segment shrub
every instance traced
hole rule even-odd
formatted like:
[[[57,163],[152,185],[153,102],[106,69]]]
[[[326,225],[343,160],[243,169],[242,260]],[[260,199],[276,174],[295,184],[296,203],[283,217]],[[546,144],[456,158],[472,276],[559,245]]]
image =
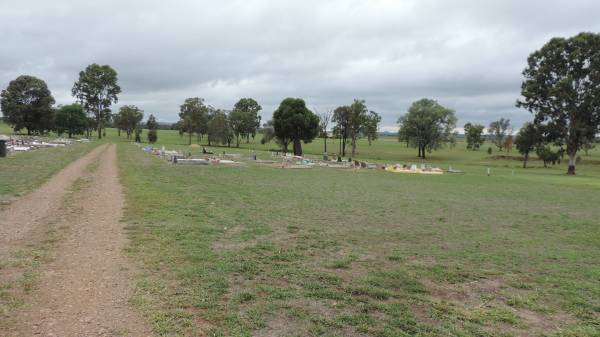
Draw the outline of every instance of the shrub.
[[[147,139],[148,137],[148,142],[153,144],[154,143],[157,141],[157,131],[154,129],[150,130],[148,132]]]

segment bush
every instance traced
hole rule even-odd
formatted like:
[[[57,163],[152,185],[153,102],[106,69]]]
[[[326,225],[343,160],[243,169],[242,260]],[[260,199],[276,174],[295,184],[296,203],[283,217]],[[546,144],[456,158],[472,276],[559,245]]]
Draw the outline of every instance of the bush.
[[[492,151],[492,147],[488,147],[487,152],[490,156],[491,155],[493,150]]]
[[[148,131],[148,135],[147,136],[148,142],[154,144],[157,140],[157,131],[154,129]]]

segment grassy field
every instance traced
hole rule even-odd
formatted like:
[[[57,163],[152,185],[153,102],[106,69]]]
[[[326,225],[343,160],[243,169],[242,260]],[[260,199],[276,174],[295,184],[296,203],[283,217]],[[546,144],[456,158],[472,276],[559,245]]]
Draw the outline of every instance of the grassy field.
[[[599,219],[600,151],[596,149],[583,157],[576,177],[565,176],[565,164],[545,168],[535,159],[530,169],[522,169],[518,154],[466,150],[464,142],[430,155],[425,163],[465,170],[463,175],[424,176],[396,174],[371,170],[354,171],[317,168],[309,170],[285,170],[249,164],[241,167],[199,167],[173,166],[150,155],[109,129],[106,141],[118,142],[121,176],[127,195],[126,221],[131,239],[129,254],[142,268],[132,302],[144,313],[157,335],[176,336],[600,336],[600,236]],[[9,198],[34,188],[55,172],[93,147],[93,143],[17,154],[0,161],[0,197]],[[389,163],[423,162],[392,137],[378,139],[372,146],[360,141],[358,159]],[[157,146],[199,154],[201,148],[187,146],[187,140],[173,131],[160,131]],[[236,148],[210,147],[211,151],[270,157],[269,146],[255,142]],[[305,152],[316,156],[322,152],[322,139],[304,146]],[[336,141],[330,141],[331,148],[337,149]]]
[[[578,177],[567,177],[565,164],[545,169],[535,160],[533,169],[522,170],[516,159],[491,157],[484,151],[465,151],[464,144],[432,154],[427,162],[466,170],[464,175],[421,176],[372,171],[355,171],[315,168],[310,170],[286,170],[250,165],[242,167],[199,167],[173,166],[141,151],[138,147],[115,137],[111,130],[109,138],[119,142],[120,169],[127,196],[126,220],[132,239],[129,253],[143,268],[133,301],[145,314],[158,335],[261,336],[596,336],[600,335],[600,248],[599,207],[600,168],[598,151],[594,149],[578,168]],[[391,138],[383,138],[370,147],[361,141],[359,157],[384,162],[417,161],[414,149],[407,149]],[[174,132],[160,131],[158,146],[200,152]],[[247,153],[267,148],[258,144],[243,145],[246,149],[211,149]],[[320,154],[322,144],[318,142],[305,146],[306,153]],[[492,166],[492,176],[485,173]]]
[[[5,158],[0,158],[0,202],[12,199],[30,191],[44,182],[54,174],[59,171],[74,160],[80,157],[98,144],[94,142],[88,143],[79,143],[64,147],[58,148],[52,148],[13,154]],[[0,122],[0,134],[10,134],[11,130],[4,124]]]

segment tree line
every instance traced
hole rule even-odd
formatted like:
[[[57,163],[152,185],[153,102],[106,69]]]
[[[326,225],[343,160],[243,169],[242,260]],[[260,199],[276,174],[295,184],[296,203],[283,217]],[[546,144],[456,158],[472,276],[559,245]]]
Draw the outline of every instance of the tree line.
[[[564,155],[568,156],[568,174],[574,174],[578,151],[591,148],[600,129],[600,34],[581,33],[571,38],[554,38],[528,57],[527,66],[522,74],[524,78],[521,88],[522,99],[517,100],[516,106],[527,109],[533,114],[533,119],[522,127],[515,138],[512,134],[510,120],[502,118],[489,124],[487,137],[483,136],[484,125],[469,123],[464,125],[467,148],[477,151],[488,138],[500,150],[510,151],[514,144],[523,156],[525,168],[531,152],[535,152],[546,164],[559,161]],[[182,135],[187,133],[190,145],[194,133],[199,141],[206,137],[208,144],[216,143],[239,146],[240,140],[249,142],[260,130],[263,134],[262,142],[276,141],[285,152],[291,146],[295,155],[302,155],[302,143],[312,142],[318,135],[324,139],[324,152],[327,152],[328,123],[334,123],[333,136],[340,140],[339,154],[345,157],[348,144],[353,157],[357,152],[357,139],[367,136],[369,143],[376,138],[381,116],[367,108],[365,101],[356,99],[350,104],[319,114],[309,110],[301,98],[285,98],[273,113],[273,117],[260,128],[260,105],[253,98],[242,98],[229,110],[218,109],[206,104],[202,98],[187,98],[180,107],[179,120],[174,126]],[[28,134],[43,133],[53,130],[70,136],[96,130],[100,139],[107,125],[111,125],[140,141],[143,110],[131,105],[122,106],[117,114],[111,114],[110,106],[117,101],[121,89],[117,83],[117,72],[109,66],[93,64],[81,71],[71,93],[76,100],[74,104],[53,108],[55,101],[45,82],[33,76],[23,75],[10,82],[0,95],[0,104],[6,121],[15,131],[26,130]],[[425,158],[426,154],[445,146],[454,144],[457,119],[453,110],[446,108],[433,99],[424,98],[413,103],[408,110],[398,121],[398,140],[418,149],[418,157]],[[150,130],[147,136],[156,142],[158,124],[152,115],[146,125]]]
[[[138,140],[141,133],[141,122],[143,118],[143,111],[134,106],[122,106],[117,114],[111,114],[110,106],[118,101],[118,96],[121,92],[116,71],[108,65],[91,64],[79,73],[79,77],[73,86],[71,92],[76,101],[72,104],[54,107],[55,100],[45,81],[34,76],[22,75],[11,81],[7,87],[0,93],[0,104],[6,123],[10,125],[16,133],[25,129],[28,135],[37,134],[44,134],[51,131],[55,131],[60,135],[65,134],[70,138],[74,135],[84,135],[90,137],[92,130],[96,130],[99,139],[103,137],[107,126],[115,126],[120,131],[125,130],[129,138],[135,131]],[[146,126],[150,129],[149,138],[156,141],[156,130],[158,125],[152,114]]]
[[[195,134],[198,143],[205,138],[208,145],[219,144],[239,147],[240,141],[246,140],[246,144],[260,132],[263,136],[261,140],[263,144],[274,140],[281,148],[283,152],[288,152],[292,147],[292,152],[296,155],[303,155],[302,143],[309,143],[319,136],[324,139],[324,152],[327,152],[328,127],[331,120],[337,125],[333,129],[333,136],[342,139],[340,153],[345,156],[347,142],[352,146],[352,156],[356,153],[358,139],[363,136],[368,138],[369,144],[377,138],[377,131],[381,118],[376,112],[368,110],[364,100],[355,100],[350,106],[342,106],[322,114],[314,112],[307,108],[304,100],[300,98],[285,98],[273,113],[272,119],[261,125],[261,118],[259,114],[262,108],[258,102],[251,98],[242,98],[229,110],[215,108],[205,103],[203,98],[187,98],[180,107],[179,120],[172,128],[178,130],[181,136],[186,135],[190,145]]]
[[[530,153],[534,151],[545,164],[558,162],[566,154],[568,158],[567,174],[574,175],[578,151],[591,149],[600,130],[600,34],[584,32],[569,38],[553,38],[540,49],[528,56],[527,65],[522,74],[524,78],[521,87],[521,99],[517,100],[516,106],[524,108],[533,114],[533,120],[524,124],[514,139],[509,119],[503,119],[492,122],[488,127],[488,137],[499,150],[510,150],[514,144],[523,156],[523,166],[527,167]],[[425,158],[425,152],[430,152],[443,146],[454,142],[453,131],[456,121],[453,111],[442,106],[434,100],[422,99],[412,104],[407,113],[399,119],[399,141],[418,149],[419,157]],[[483,125],[468,123],[464,126],[467,148],[474,150],[479,149],[485,141]]]

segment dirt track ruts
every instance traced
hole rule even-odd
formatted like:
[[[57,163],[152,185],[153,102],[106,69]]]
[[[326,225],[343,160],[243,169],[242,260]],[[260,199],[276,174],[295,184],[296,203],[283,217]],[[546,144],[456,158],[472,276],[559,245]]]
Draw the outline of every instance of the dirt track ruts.
[[[133,272],[129,261],[123,251],[128,241],[121,218],[124,204],[124,198],[118,175],[116,145],[106,145],[97,148],[69,166],[36,191],[26,196],[10,207],[14,213],[10,215],[14,221],[22,221],[21,230],[1,229],[11,235],[10,240],[25,241],[24,234],[49,217],[63,221],[56,228],[65,228],[65,237],[55,249],[53,260],[42,267],[42,274],[37,288],[25,301],[25,305],[15,313],[16,327],[9,335],[22,336],[151,336],[150,331],[139,314],[129,304]],[[82,181],[67,199],[73,203],[65,206],[71,210],[68,215],[54,214],[63,211],[66,207],[59,207],[67,190],[80,177]],[[31,221],[23,219],[18,215],[32,217]],[[32,203],[29,208],[22,203]],[[10,246],[19,245],[12,241]]]
[[[106,144],[97,147],[79,159],[70,164],[37,189],[23,196],[0,211],[0,257],[5,256],[21,245],[28,237],[28,233],[49,217],[53,216],[56,209],[58,209],[72,184],[82,175],[84,171],[102,152],[106,148]]]

